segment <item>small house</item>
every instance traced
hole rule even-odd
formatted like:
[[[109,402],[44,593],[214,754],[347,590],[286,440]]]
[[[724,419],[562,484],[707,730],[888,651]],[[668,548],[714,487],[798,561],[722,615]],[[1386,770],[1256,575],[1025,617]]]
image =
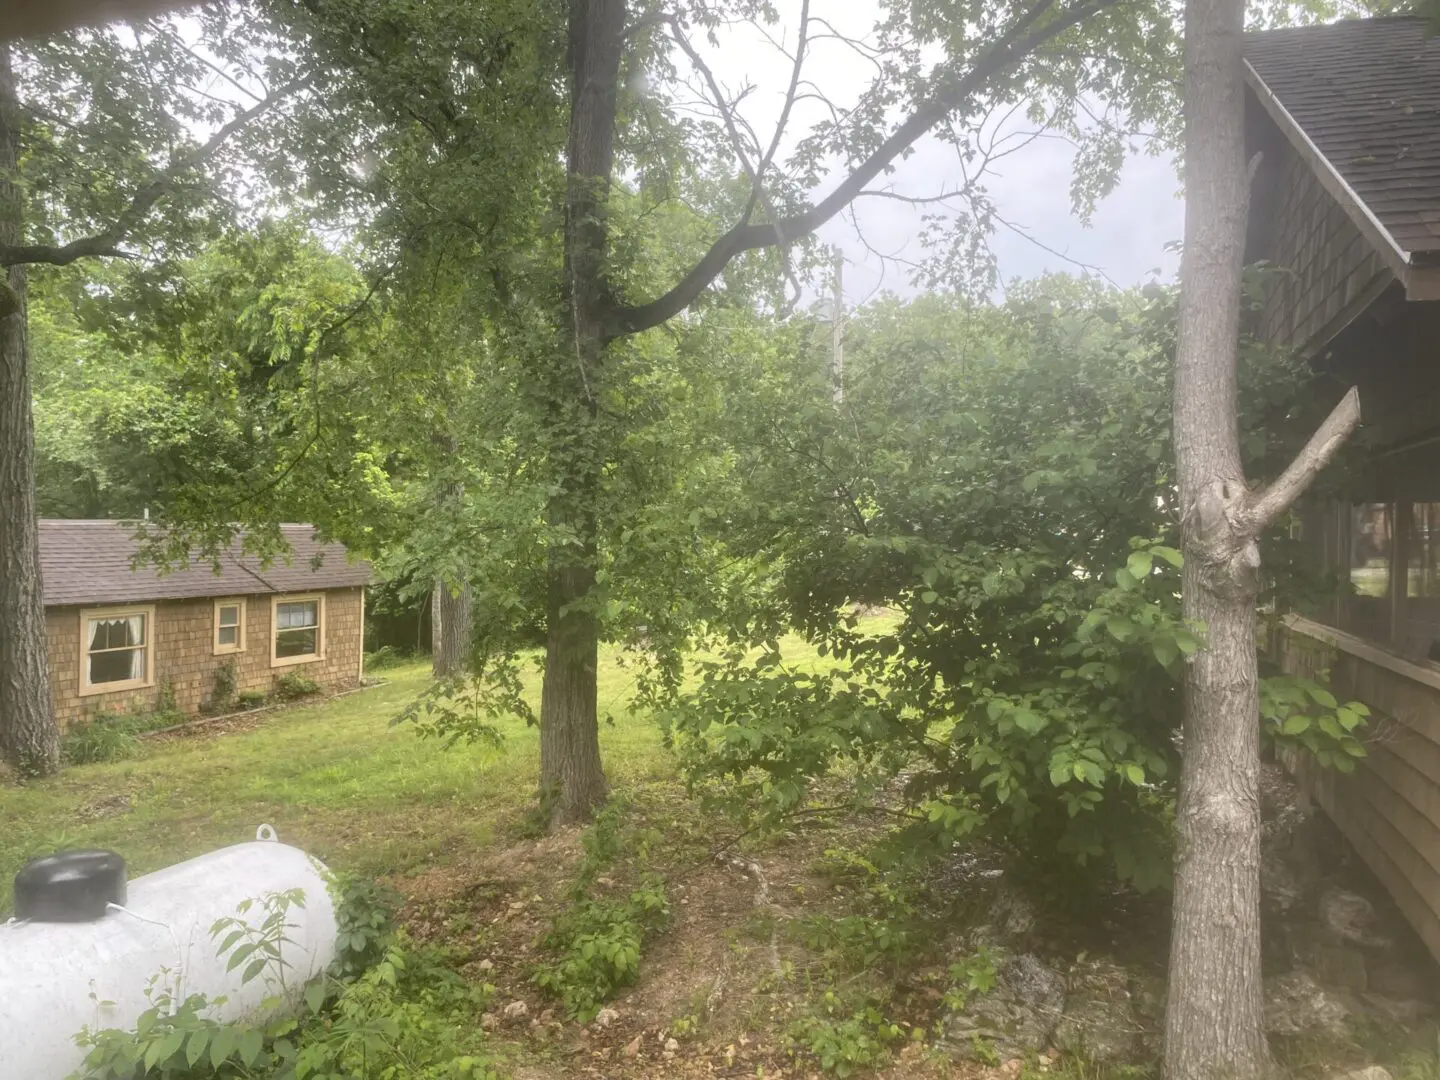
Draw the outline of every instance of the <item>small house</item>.
[[[102,713],[150,711],[170,702],[186,713],[224,706],[244,691],[272,692],[286,674],[298,674],[328,692],[357,686],[363,676],[364,592],[371,570],[365,562],[350,560],[343,546],[319,541],[309,525],[282,525],[291,556],[268,567],[236,550],[162,575],[152,566],[135,564],[138,546],[134,524],[114,521],[42,519],[38,525],[54,714],[61,728]]]
[[[1258,331],[1270,344],[1299,351],[1326,379],[1336,398],[1352,385],[1359,387],[1363,427],[1357,442],[1363,460],[1339,499],[1312,498],[1299,516],[1300,538],[1317,564],[1349,584],[1338,598],[1289,615],[1278,649],[1286,669],[1304,675],[1328,670],[1339,694],[1367,701],[1375,714],[1366,736],[1368,755],[1350,775],[1319,768],[1305,756],[1291,755],[1287,762],[1388,890],[1434,955],[1440,959],[1440,466],[1440,41],[1420,17],[1386,17],[1264,32],[1246,36],[1247,149],[1259,158],[1252,185],[1247,258],[1272,264],[1281,274],[1258,311]]]

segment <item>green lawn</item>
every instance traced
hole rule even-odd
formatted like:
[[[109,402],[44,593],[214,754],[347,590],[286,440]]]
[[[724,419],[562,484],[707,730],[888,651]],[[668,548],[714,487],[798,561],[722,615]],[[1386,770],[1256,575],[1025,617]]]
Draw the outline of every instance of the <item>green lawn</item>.
[[[258,823],[274,824],[281,839],[311,852],[334,867],[393,874],[442,859],[461,847],[484,847],[522,819],[537,786],[538,732],[515,719],[500,722],[506,740],[499,750],[458,745],[446,751],[434,740],[420,740],[409,727],[390,727],[390,719],[428,683],[428,664],[385,671],[386,685],[316,705],[276,711],[254,730],[222,735],[144,743],[139,756],[120,763],[69,767],[56,779],[0,789],[0,910],[8,909],[12,874],[26,859],[64,847],[95,846],[115,849],[127,858],[134,876],[253,836]],[[599,698],[601,713],[614,712],[615,724],[601,726],[601,743],[608,777],[621,784],[672,773],[671,760],[650,717],[629,714],[625,707],[634,680],[607,654],[602,657]],[[538,707],[539,673],[531,673],[530,692]]]

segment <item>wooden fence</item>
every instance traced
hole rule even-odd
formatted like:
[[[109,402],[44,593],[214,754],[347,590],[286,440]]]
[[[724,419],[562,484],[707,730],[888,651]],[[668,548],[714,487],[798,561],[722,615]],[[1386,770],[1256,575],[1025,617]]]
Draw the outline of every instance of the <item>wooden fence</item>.
[[[1436,959],[1440,962],[1440,666],[1410,662],[1348,633],[1293,615],[1287,617],[1277,646],[1282,667],[1292,674],[1312,676],[1328,668],[1336,696],[1362,700],[1374,710],[1365,737],[1368,754],[1349,775],[1320,767],[1304,754],[1284,754],[1284,763],[1303,788],[1321,805],[1385,887]]]

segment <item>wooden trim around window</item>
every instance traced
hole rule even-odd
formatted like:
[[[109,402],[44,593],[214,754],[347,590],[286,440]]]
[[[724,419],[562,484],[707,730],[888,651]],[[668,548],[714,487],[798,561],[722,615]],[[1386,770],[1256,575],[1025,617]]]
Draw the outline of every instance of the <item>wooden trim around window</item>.
[[[272,595],[270,618],[270,664],[271,668],[324,661],[326,653],[326,606],[324,592],[312,594],[282,595]],[[314,600],[317,604],[317,632],[315,653],[286,657],[277,657],[276,650],[278,635],[278,606],[283,603],[309,602]]]
[[[131,605],[110,607],[81,609],[78,619],[79,651],[78,656],[78,692],[81,697],[126,692],[154,686],[156,624],[155,626],[155,605]],[[143,678],[92,685],[89,681],[90,659],[88,622],[92,619],[129,617],[142,614],[145,618],[145,674]]]
[[[230,598],[216,598],[213,606],[212,639],[213,655],[225,655],[246,652],[246,597],[232,597]],[[235,645],[223,645],[219,639],[221,626],[220,621],[220,612],[223,607],[238,607],[237,638]]]

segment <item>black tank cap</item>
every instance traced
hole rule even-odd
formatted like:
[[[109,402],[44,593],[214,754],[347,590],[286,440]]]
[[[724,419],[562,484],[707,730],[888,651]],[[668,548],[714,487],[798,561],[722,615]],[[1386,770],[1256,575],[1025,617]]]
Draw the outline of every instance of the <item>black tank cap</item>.
[[[106,916],[108,903],[124,905],[126,897],[126,866],[123,858],[115,852],[100,850],[78,850],[62,852],[30,861],[16,875],[14,881],[15,915],[17,919],[39,922],[85,922],[98,920]]]

